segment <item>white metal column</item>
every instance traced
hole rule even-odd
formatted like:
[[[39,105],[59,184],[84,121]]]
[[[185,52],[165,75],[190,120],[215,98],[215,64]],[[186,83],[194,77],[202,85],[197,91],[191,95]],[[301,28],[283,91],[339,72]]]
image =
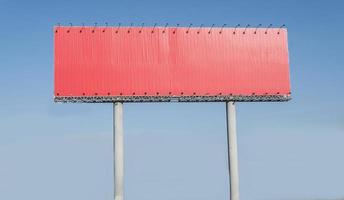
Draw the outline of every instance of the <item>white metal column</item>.
[[[114,132],[113,138],[114,152],[114,196],[115,200],[123,200],[124,188],[124,150],[123,129],[123,103],[121,102],[116,102],[113,104],[114,126],[113,128]]]
[[[233,102],[226,102],[226,110],[227,126],[228,158],[229,169],[230,183],[230,200],[239,200],[239,181],[238,162],[237,143],[236,122],[236,114],[235,103]]]

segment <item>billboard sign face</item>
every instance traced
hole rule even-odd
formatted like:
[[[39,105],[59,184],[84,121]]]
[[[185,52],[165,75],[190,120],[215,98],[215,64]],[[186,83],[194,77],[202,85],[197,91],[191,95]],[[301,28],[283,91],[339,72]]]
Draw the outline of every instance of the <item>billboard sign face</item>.
[[[116,101],[129,102],[154,101],[285,101],[290,99],[290,85],[287,34],[287,29],[269,28],[204,28],[166,27],[75,27],[59,26],[54,28],[55,72],[54,94],[56,102],[112,102]]]

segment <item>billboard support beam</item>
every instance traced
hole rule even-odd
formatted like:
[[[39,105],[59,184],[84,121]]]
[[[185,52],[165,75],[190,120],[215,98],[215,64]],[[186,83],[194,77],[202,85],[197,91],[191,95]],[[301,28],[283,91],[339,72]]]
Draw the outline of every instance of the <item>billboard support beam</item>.
[[[228,157],[230,185],[230,200],[239,200],[239,181],[238,162],[237,142],[236,123],[236,114],[235,103],[233,102],[226,102],[226,113],[227,131]]]
[[[115,102],[113,105],[113,115],[114,119],[113,129],[114,133],[113,137],[114,159],[114,196],[115,200],[123,200],[124,188],[124,149],[123,128],[123,103],[121,102]]]

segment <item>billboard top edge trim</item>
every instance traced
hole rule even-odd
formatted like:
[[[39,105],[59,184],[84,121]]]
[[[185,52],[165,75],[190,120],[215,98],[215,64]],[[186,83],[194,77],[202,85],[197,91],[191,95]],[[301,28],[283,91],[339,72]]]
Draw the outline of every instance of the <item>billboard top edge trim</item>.
[[[253,30],[257,31],[259,30],[263,30],[268,32],[270,30],[275,30],[287,32],[288,29],[284,27],[255,27],[251,26],[247,27],[234,27],[224,26],[226,27],[218,26],[190,26],[192,27],[186,26],[136,26],[54,26],[53,28],[55,31],[59,29],[70,29],[68,30],[75,29],[95,29],[93,30],[100,29],[102,30],[107,29],[126,29],[130,28],[137,29],[166,29],[173,28],[177,30],[180,29],[186,29],[195,30],[193,29],[202,30],[206,29],[209,30],[213,29],[232,30]]]
[[[54,29],[59,27],[64,28],[81,28],[79,27],[88,28],[105,28],[103,27],[112,28],[125,27],[150,28],[154,27],[159,28],[157,27],[164,28],[212,28],[241,28],[245,28],[250,29],[248,28],[254,29],[258,28],[259,29],[286,29],[288,28],[284,25],[278,26],[274,26],[266,25],[268,26],[263,26],[260,24],[255,26],[247,25],[246,24],[241,26],[242,25],[229,26],[226,24],[222,24],[216,25],[214,24],[209,26],[207,25],[202,24],[198,25],[192,24],[182,25],[180,24],[172,25],[168,24],[166,27],[166,24],[160,25],[141,25],[143,24],[135,25],[126,25],[122,24],[106,25],[107,24],[102,25],[96,24],[98,25],[53,25]]]

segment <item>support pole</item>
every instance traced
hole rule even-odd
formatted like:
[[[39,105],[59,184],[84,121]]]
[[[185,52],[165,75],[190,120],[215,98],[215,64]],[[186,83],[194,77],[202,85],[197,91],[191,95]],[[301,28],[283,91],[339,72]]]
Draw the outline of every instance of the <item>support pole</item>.
[[[227,126],[228,154],[230,185],[230,200],[239,200],[239,181],[238,162],[237,143],[236,122],[236,116],[235,103],[233,102],[226,102],[226,110]]]
[[[124,155],[123,145],[124,147],[123,132],[123,103],[121,102],[115,102],[113,105],[114,125],[113,129],[114,131],[113,135],[114,155],[114,198],[116,200],[123,200],[124,188]]]

